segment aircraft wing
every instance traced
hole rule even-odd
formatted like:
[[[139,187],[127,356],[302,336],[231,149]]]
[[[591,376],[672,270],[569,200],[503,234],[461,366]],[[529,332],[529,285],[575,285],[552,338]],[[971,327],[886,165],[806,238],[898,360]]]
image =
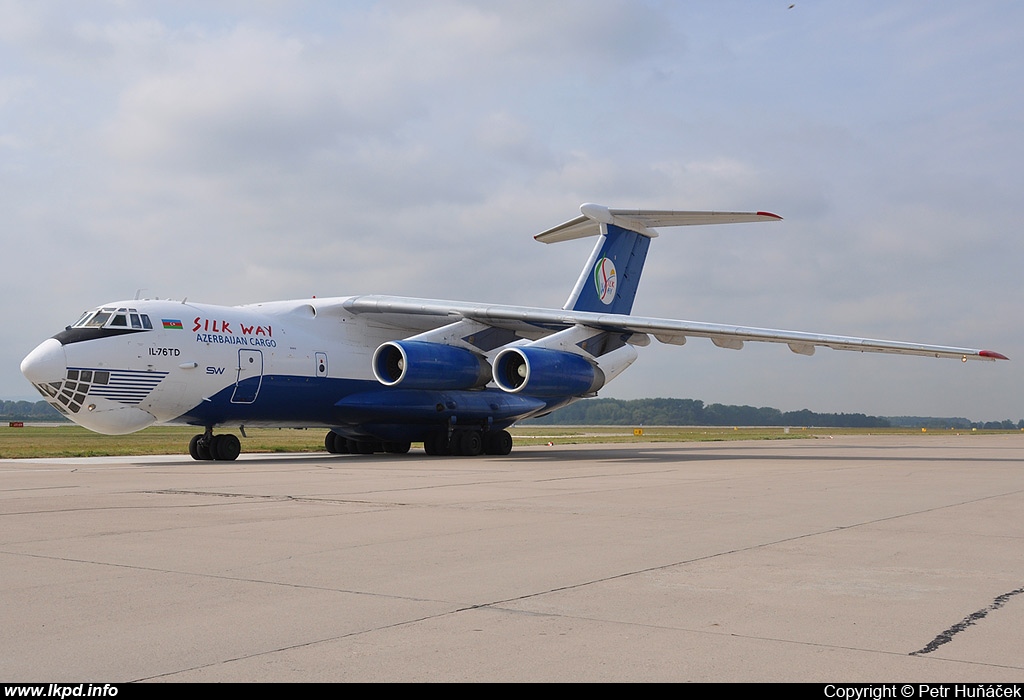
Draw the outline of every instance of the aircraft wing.
[[[414,319],[435,318],[438,326],[465,319],[516,332],[523,337],[536,338],[573,326],[582,326],[603,331],[635,334],[628,342],[641,346],[649,343],[649,335],[663,343],[681,345],[690,337],[709,338],[716,346],[740,350],[745,342],[769,342],[786,344],[795,354],[812,355],[816,347],[826,347],[838,350],[915,355],[966,360],[990,360],[1009,359],[1000,353],[986,350],[844,336],[615,314],[491,304],[477,304],[462,302],[370,295],[340,300],[340,307],[353,314],[380,314],[394,324],[404,317],[409,318],[411,328],[422,327]]]

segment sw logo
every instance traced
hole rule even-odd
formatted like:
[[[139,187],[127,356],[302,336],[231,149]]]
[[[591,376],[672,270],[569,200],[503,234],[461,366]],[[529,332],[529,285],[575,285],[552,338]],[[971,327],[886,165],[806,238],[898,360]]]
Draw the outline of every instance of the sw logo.
[[[222,375],[225,371],[225,367],[220,367],[206,366],[206,375]]]

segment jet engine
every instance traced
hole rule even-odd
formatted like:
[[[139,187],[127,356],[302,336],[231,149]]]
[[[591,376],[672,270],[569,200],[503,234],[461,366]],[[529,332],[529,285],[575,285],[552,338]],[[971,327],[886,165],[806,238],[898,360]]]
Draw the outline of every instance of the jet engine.
[[[527,346],[508,348],[498,353],[494,360],[494,381],[500,389],[510,393],[523,393],[534,396],[579,396],[595,392],[605,384],[605,376],[601,369],[580,355],[544,348]]]
[[[457,390],[485,386],[490,380],[490,368],[485,359],[463,348],[431,342],[407,341],[388,341],[377,348],[372,359],[372,369],[377,380],[386,386],[399,386],[406,389]]]

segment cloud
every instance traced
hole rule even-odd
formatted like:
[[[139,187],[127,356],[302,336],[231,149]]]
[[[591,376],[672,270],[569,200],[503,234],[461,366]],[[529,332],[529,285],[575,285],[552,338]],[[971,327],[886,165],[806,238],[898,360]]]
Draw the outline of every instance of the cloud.
[[[1023,12],[999,3],[778,8],[729,2],[706,5],[606,2],[174,3],[4,4],[0,40],[0,191],[6,236],[18,250],[1,261],[0,395],[25,395],[16,364],[33,345],[93,304],[131,296],[142,286],[151,294],[238,304],[279,297],[379,292],[559,306],[589,253],[590,241],[541,246],[529,236],[574,216],[583,200],[628,207],[768,209],[786,217],[782,224],[667,230],[655,243],[636,305],[643,314],[993,347],[1011,354],[1024,340],[1011,320],[1021,299],[1017,276],[1024,254],[1016,229],[1021,154],[1021,97],[1013,87],[1023,59],[1017,47]],[[949,367],[917,369],[920,364],[863,365],[840,352],[799,358],[775,347],[739,353],[703,349],[651,348],[609,392],[654,391],[717,401],[771,405],[776,394],[818,410],[885,411],[867,402],[961,405],[939,386]],[[979,392],[963,394],[980,418],[1019,417],[1011,381],[994,391],[978,379]],[[892,396],[893,372],[927,376],[919,396]],[[25,289],[34,289],[31,312],[26,314]],[[836,404],[809,404],[822,395]]]

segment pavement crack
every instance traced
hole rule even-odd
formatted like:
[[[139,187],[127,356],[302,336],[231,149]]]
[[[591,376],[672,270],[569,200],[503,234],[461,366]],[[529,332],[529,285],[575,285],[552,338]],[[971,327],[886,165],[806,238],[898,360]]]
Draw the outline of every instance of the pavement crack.
[[[931,642],[921,649],[910,653],[911,656],[924,655],[932,652],[941,646],[951,641],[954,636],[983,619],[990,613],[1003,607],[1010,598],[1024,592],[1024,586],[996,597],[990,605],[967,616],[961,621],[945,630],[934,638]]]
[[[353,504],[388,507],[398,507],[411,505],[407,503],[375,501],[366,499],[317,497],[311,496],[294,496],[286,494],[260,494],[173,489],[143,491],[139,493],[162,495],[182,495],[203,496],[217,498],[259,500],[265,501],[311,503],[342,504]]]

